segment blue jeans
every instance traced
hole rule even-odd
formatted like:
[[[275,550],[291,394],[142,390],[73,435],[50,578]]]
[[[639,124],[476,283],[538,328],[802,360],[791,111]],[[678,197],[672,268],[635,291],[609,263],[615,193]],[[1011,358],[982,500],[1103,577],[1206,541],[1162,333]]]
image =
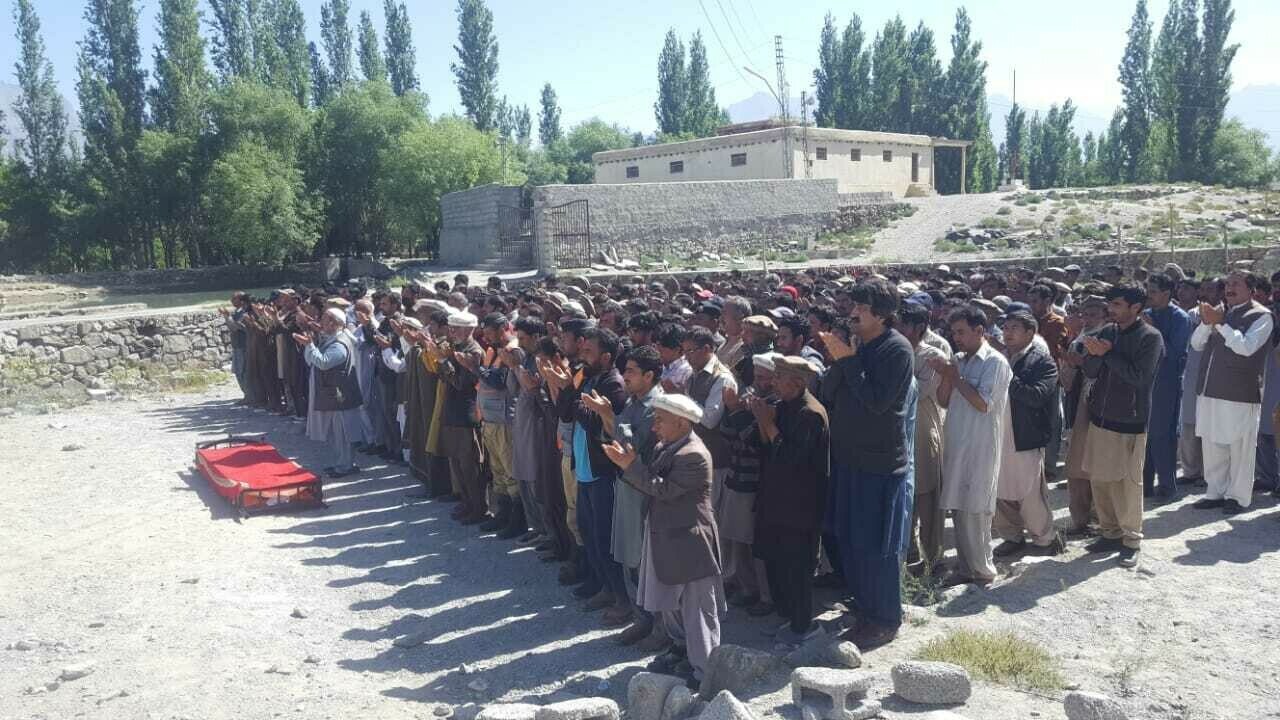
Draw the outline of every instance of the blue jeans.
[[[1277,447],[1275,435],[1267,434],[1259,432],[1256,454],[1254,489],[1264,491],[1272,491],[1280,487],[1280,462],[1278,462]],[[1267,422],[1268,418],[1264,418],[1263,422]]]
[[[627,597],[621,566],[611,555],[612,522],[615,479],[597,479],[591,482],[579,483],[577,514],[579,528],[588,562],[592,573],[603,589],[612,593],[621,601]]]
[[[245,373],[246,371],[246,351],[244,347],[232,348],[232,370],[243,395],[246,391]]]

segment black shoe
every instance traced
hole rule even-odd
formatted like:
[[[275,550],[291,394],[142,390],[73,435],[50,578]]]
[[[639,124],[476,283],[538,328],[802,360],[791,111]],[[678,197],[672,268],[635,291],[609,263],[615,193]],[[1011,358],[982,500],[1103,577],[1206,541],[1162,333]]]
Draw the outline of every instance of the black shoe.
[[[349,476],[359,472],[360,468],[354,465],[346,468],[338,468],[336,467],[326,473],[327,477],[334,479],[337,479]]]
[[[1140,553],[1139,549],[1125,546],[1120,549],[1117,563],[1122,567],[1130,568],[1135,567],[1138,563],[1138,557]]]
[[[479,531],[488,533],[493,532],[505,527],[507,519],[498,515],[493,515],[483,522],[479,524]]]
[[[1179,484],[1197,485],[1204,483],[1203,478],[1199,476],[1183,476],[1176,479]]]
[[[1023,550],[1026,544],[1024,540],[1013,541],[1011,540],[1006,540],[1002,542],[992,551],[993,557],[1000,558],[1012,556]]]
[[[858,626],[851,639],[861,652],[867,652],[888,644],[897,638],[899,626],[888,627],[869,622],[866,622]]]
[[[549,551],[554,549],[554,544],[550,540],[546,540],[539,543],[534,547],[535,551],[540,553]]]
[[[1222,498],[1213,499],[1211,498],[1203,498],[1191,504],[1194,509],[1215,509],[1224,507],[1226,501]]]
[[[1101,537],[1085,545],[1084,550],[1088,553],[1094,554],[1099,553],[1109,553],[1119,551],[1123,546],[1121,539],[1113,539]]]
[[[813,588],[830,589],[842,589],[844,585],[843,577],[836,573],[833,572],[820,575],[813,580]]]
[[[519,545],[527,545],[534,544],[536,550],[536,545],[541,544],[542,534],[535,530],[530,530],[516,540]]]
[[[1232,516],[1240,514],[1248,511],[1239,502],[1233,499],[1226,499],[1222,509],[1224,515]]]
[[[573,590],[573,595],[578,598],[586,600],[593,597],[601,591],[601,587],[597,584],[593,582],[586,582],[579,586]]]
[[[1055,532],[1055,536],[1049,545],[1044,546],[1034,545],[1028,548],[1026,554],[1034,556],[1056,556],[1062,554],[1066,549],[1065,541],[1060,533]]]
[[[529,532],[528,526],[523,507],[520,501],[517,499],[510,502],[510,510],[506,525],[499,530],[497,537],[503,540],[509,540],[518,538]]]

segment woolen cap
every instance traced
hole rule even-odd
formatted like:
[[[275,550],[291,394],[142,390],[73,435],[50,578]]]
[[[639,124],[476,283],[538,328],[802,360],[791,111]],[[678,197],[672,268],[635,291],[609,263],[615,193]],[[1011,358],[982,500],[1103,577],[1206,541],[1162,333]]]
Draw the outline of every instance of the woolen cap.
[[[796,356],[781,356],[774,359],[774,371],[779,375],[790,375],[802,378],[807,383],[817,375],[817,369],[806,359]]]
[[[474,314],[464,311],[453,313],[449,316],[448,323],[449,327],[466,328],[474,328],[478,326],[478,319]]]
[[[743,319],[742,324],[757,329],[765,330],[775,333],[777,332],[777,325],[770,317],[763,315],[753,315]]]
[[[766,352],[752,356],[752,362],[754,367],[763,368],[773,372],[776,368],[776,359],[782,356],[778,353],[772,352]]]
[[[685,419],[694,424],[700,423],[704,410],[693,400],[685,395],[672,393],[657,396],[653,402],[654,409],[672,414]]]

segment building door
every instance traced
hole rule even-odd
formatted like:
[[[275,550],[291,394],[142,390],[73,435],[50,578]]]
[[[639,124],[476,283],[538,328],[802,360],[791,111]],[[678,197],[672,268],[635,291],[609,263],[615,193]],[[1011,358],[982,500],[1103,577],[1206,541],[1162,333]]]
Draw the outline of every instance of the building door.
[[[911,160],[911,183],[919,183],[919,153],[912,153]]]

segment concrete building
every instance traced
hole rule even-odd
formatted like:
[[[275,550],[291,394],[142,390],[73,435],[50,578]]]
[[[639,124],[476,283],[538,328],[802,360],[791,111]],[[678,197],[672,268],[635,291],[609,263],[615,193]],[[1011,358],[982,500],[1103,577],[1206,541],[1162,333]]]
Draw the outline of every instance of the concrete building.
[[[616,184],[769,179],[836,179],[839,193],[889,192],[898,197],[932,194],[934,186],[934,149],[938,147],[958,148],[963,156],[969,143],[918,135],[793,126],[735,132],[732,126],[716,137],[596,153],[592,156],[596,184]]]

